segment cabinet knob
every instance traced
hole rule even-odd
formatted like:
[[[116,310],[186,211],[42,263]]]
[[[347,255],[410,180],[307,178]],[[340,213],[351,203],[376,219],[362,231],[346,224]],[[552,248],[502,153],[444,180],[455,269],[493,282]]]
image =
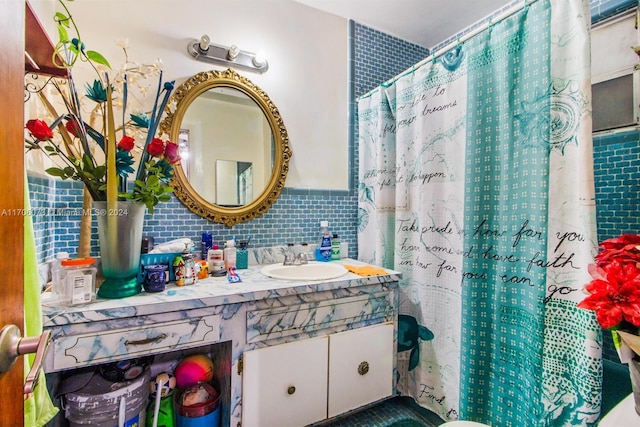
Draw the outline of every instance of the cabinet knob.
[[[360,375],[364,375],[368,373],[369,369],[369,365],[367,361],[364,361],[360,363],[357,370]]]
[[[296,390],[295,386],[289,386],[287,390],[287,392],[289,395],[293,395],[294,394]]]

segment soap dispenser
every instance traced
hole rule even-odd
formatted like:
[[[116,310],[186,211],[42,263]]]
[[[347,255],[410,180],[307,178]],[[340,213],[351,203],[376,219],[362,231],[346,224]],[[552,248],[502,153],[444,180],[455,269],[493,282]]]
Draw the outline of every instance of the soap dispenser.
[[[235,240],[228,240],[225,245],[225,249],[223,250],[224,254],[224,260],[225,268],[228,272],[230,268],[236,268],[236,257],[237,251],[235,245]]]
[[[331,236],[328,229],[328,221],[321,221],[320,226],[321,230],[320,234],[321,234],[319,245],[316,251],[316,260],[324,262],[331,260],[332,251],[331,240]]]

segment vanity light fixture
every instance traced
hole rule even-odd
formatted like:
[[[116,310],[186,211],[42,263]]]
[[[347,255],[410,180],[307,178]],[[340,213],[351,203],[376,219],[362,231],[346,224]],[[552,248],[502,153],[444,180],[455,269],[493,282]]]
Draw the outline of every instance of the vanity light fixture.
[[[268,71],[268,63],[264,56],[241,50],[235,45],[228,47],[211,42],[209,36],[205,34],[198,40],[194,40],[188,44],[187,50],[193,58],[202,61],[235,68],[262,73]]]

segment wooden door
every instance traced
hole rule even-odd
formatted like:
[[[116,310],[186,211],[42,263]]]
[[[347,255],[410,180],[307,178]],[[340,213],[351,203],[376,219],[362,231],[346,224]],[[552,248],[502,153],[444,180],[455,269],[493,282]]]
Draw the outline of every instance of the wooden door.
[[[25,0],[0,0],[0,39],[2,43],[0,50],[0,160],[3,164],[0,168],[0,265],[0,327],[10,324],[17,325],[23,332],[23,268],[24,226],[22,212],[24,205],[24,105],[23,101],[25,26]],[[21,356],[8,372],[0,375],[0,426],[22,426],[23,412],[23,362]]]

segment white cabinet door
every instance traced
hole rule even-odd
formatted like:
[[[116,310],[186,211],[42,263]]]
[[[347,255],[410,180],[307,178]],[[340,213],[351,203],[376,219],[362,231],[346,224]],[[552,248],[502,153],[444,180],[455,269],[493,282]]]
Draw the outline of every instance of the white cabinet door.
[[[287,427],[302,426],[325,419],[327,415],[327,391],[328,337],[324,336],[244,352],[243,357],[243,371],[242,398],[243,402],[242,427]]]
[[[329,378],[328,417],[332,417],[391,395],[393,391],[393,335],[394,327],[392,322],[379,325],[372,326],[336,334],[330,336],[329,355]]]

